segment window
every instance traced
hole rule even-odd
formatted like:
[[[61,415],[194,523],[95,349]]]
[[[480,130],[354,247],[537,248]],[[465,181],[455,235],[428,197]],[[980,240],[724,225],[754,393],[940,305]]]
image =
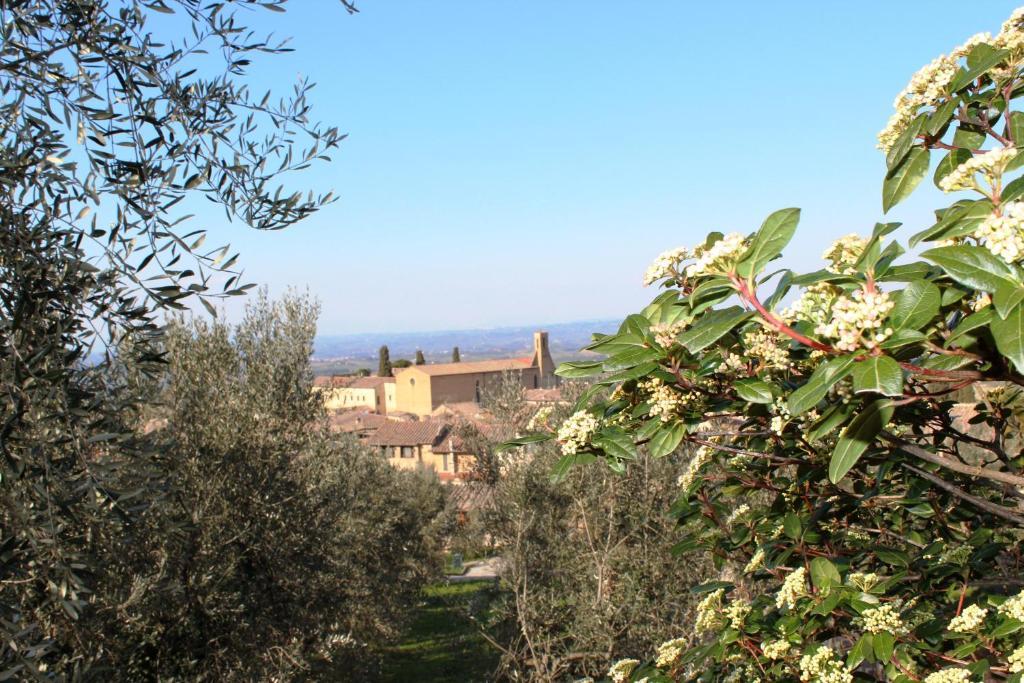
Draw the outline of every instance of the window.
[[[533,388],[536,389],[538,388],[538,376],[535,374],[533,378]]]
[[[401,446],[401,453],[400,458],[414,458],[414,451],[413,447],[409,446]]]
[[[449,471],[449,454],[445,453],[443,455],[442,470],[446,472]]]

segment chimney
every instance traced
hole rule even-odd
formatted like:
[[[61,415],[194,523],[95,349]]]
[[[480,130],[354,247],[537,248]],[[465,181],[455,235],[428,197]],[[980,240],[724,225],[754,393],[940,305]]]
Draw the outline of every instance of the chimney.
[[[542,386],[547,387],[553,386],[556,380],[556,376],[554,375],[555,365],[549,351],[548,338],[548,333],[544,331],[536,331],[534,334],[534,354],[533,363],[539,370],[540,379]]]

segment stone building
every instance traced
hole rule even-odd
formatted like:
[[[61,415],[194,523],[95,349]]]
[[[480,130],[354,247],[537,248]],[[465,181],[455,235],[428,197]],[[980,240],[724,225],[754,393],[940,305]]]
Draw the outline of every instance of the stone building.
[[[421,416],[428,416],[444,404],[479,403],[483,392],[489,383],[498,382],[507,373],[516,374],[526,389],[550,388],[557,385],[557,378],[554,373],[555,365],[550,355],[547,332],[534,332],[534,348],[532,356],[520,358],[421,365],[408,367],[397,372],[395,378],[396,404],[398,410]]]

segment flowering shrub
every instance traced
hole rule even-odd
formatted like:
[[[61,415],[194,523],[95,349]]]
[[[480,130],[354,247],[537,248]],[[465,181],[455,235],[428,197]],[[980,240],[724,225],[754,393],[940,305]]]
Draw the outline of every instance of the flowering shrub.
[[[613,680],[894,682],[1020,681],[1024,667],[1024,474],[1018,433],[1024,368],[1024,178],[1013,175],[1024,163],[1024,114],[1011,108],[1024,90],[1024,10],[1017,10],[996,36],[981,34],[920,70],[896,100],[896,112],[878,139],[888,167],[882,189],[884,212],[908,196],[927,174],[933,152],[940,156],[933,180],[942,191],[958,193],[953,204],[936,212],[936,222],[909,240],[929,247],[910,258],[891,236],[899,224],[880,223],[866,236],[845,236],[825,252],[826,267],[813,273],[765,272],[794,236],[800,210],[778,210],[752,235],[711,233],[702,245],[663,252],[645,274],[644,282],[665,289],[641,313],[629,316],[614,335],[597,335],[589,350],[606,355],[604,360],[563,364],[561,376],[594,378],[595,390],[580,399],[570,420],[512,442],[519,445],[553,439],[564,448],[556,477],[576,465],[600,460],[616,471],[624,470],[642,448],[659,457],[689,446],[692,460],[680,480],[681,495],[673,510],[682,531],[678,553],[704,551],[714,558],[721,575],[696,589],[704,594],[694,619],[646,661],[623,660],[608,673]],[[604,385],[613,388],[609,399],[594,399]]]

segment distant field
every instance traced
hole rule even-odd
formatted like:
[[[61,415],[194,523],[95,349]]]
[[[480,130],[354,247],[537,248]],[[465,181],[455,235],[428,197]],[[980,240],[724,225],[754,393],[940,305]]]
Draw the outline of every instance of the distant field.
[[[450,362],[453,347],[459,346],[462,361],[522,357],[532,354],[532,335],[535,330],[542,329],[548,332],[550,349],[555,362],[580,359],[587,355],[579,350],[589,343],[593,332],[612,332],[617,326],[619,321],[584,321],[575,323],[563,323],[554,325],[436,332],[350,335],[325,335],[317,337],[313,357],[313,371],[318,375],[353,373],[362,368],[376,373],[378,365],[378,352],[381,345],[387,345],[393,362],[400,359],[414,360],[416,350],[422,350],[428,363]]]

